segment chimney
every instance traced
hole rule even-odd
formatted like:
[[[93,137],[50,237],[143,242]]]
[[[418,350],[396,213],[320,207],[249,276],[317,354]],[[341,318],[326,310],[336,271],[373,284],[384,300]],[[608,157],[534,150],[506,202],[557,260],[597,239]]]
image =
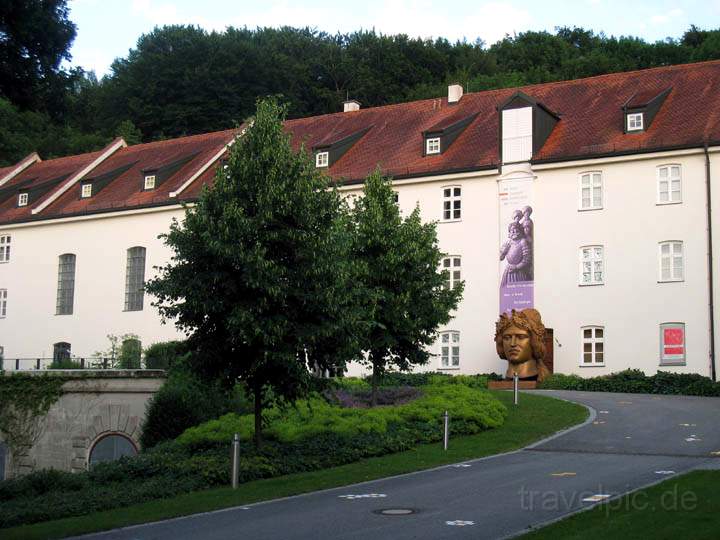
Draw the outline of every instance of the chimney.
[[[458,84],[453,84],[448,86],[448,103],[450,104],[459,102],[463,95],[463,87]]]
[[[342,112],[349,112],[358,111],[360,108],[360,102],[359,102],[355,100],[347,100],[343,102],[344,107],[344,111]]]

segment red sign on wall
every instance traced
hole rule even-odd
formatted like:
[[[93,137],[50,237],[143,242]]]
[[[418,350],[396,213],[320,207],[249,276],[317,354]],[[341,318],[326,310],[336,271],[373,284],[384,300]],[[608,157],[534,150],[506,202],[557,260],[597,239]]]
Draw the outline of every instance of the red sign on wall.
[[[685,353],[684,344],[684,327],[682,326],[663,327],[663,356],[666,358],[683,358]]]

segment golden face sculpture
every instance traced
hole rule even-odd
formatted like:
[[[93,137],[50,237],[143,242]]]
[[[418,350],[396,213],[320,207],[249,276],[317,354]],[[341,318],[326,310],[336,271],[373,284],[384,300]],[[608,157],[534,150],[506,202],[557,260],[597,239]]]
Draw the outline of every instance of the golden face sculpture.
[[[502,341],[505,358],[512,364],[520,364],[532,360],[532,348],[530,342],[530,336],[527,330],[513,325],[511,325],[504,330],[502,334]]]
[[[498,355],[503,359],[508,360],[508,367],[505,378],[512,378],[516,372],[521,379],[536,379],[541,382],[550,372],[543,362],[545,351],[544,339],[545,335],[545,329],[538,311],[534,309],[526,309],[502,314],[496,324],[496,332],[495,339]]]

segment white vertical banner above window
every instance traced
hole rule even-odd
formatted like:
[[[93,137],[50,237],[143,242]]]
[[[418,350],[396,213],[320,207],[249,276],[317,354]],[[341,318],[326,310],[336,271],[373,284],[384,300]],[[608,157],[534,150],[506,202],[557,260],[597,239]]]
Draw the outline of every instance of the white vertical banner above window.
[[[528,161],[532,158],[532,107],[522,107],[524,108],[507,109],[502,111],[502,157],[503,163],[510,163]]]
[[[500,313],[534,307],[534,247],[533,196],[533,178],[529,176],[499,180],[498,184],[500,247],[499,253],[500,275],[499,298]]]

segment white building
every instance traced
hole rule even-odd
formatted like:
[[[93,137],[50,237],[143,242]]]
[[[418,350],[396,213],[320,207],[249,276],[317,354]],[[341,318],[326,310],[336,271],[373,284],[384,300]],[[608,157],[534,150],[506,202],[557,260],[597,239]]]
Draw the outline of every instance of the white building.
[[[348,101],[342,113],[288,121],[286,127],[298,148],[301,141],[348,195],[361,193],[362,179],[378,166],[393,179],[401,210],[408,213],[418,204],[425,220],[436,220],[441,249],[448,254],[451,281],[465,280],[464,299],[437,346],[435,360],[426,368],[465,373],[502,372],[506,363],[497,358],[492,334],[500,308],[500,283],[506,279],[511,286],[504,301],[537,308],[553,334],[554,371],[593,376],[635,367],[651,374],[659,370],[713,375],[719,330],[717,316],[719,236],[720,180],[720,62],[707,62],[464,95],[454,84],[445,98],[366,109]],[[43,162],[34,154],[16,166],[0,169],[0,340],[7,368],[30,367],[69,350],[80,359],[107,348],[106,334],[136,333],[144,345],[178,337],[171,323],[163,326],[148,297],[138,293],[140,284],[170,257],[159,236],[212,177],[235,133],[229,131],[127,147],[119,140],[100,152]],[[506,241],[513,211],[531,206],[532,230],[523,218],[518,246],[531,245],[532,265],[523,269],[519,258],[508,270],[507,261],[522,251],[519,247],[501,262],[498,255]]]

